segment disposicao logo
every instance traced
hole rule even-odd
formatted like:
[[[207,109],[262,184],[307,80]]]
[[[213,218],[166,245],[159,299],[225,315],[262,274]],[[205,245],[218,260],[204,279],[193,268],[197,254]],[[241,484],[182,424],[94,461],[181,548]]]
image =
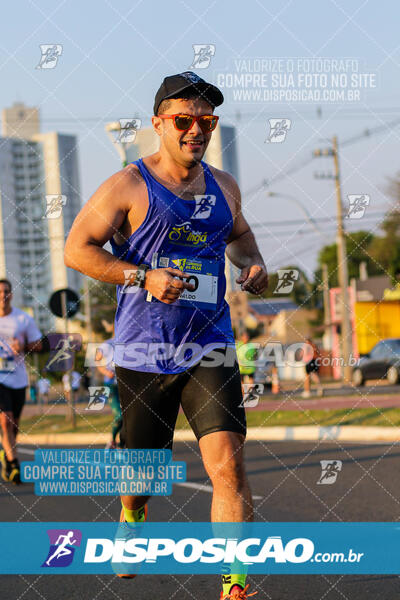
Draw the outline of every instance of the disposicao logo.
[[[80,530],[57,529],[47,530],[48,537],[49,535],[50,546],[48,554],[42,566],[43,567],[66,567],[71,564],[75,553],[75,548],[80,546],[82,538],[82,534]]]
[[[120,538],[115,540],[91,538],[87,540],[84,562],[89,563],[115,562],[122,563],[155,563],[160,557],[168,557],[179,563],[217,563],[221,562],[230,563],[237,560],[246,564],[263,563],[268,559],[272,559],[277,563],[303,563],[309,561],[314,552],[314,543],[308,538],[297,538],[289,541],[284,545],[280,536],[270,536],[264,541],[260,538],[250,538],[242,540],[222,538],[210,538],[204,541],[194,538],[183,538],[178,541],[168,538],[132,538],[127,540]],[[246,552],[251,547],[259,553],[250,555]]]

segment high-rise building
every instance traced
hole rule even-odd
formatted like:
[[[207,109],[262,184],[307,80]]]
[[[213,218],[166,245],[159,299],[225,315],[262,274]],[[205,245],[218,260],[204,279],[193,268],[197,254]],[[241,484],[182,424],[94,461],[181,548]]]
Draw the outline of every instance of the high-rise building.
[[[70,287],[79,293],[82,283],[82,275],[64,265],[63,253],[65,237],[80,206],[79,176],[75,136],[56,133],[39,133],[38,111],[20,103],[2,111],[2,137],[0,143],[0,277],[6,277],[13,283],[14,305],[23,308],[32,308],[35,318],[42,329],[48,331],[56,325],[49,310],[48,301],[53,290]],[[47,196],[60,197],[65,196],[66,202],[57,218],[48,218],[54,215],[47,211]]]
[[[2,134],[4,137],[8,137],[24,139],[28,139],[40,131],[40,120],[38,107],[28,107],[20,102],[15,102],[12,107],[2,109]]]

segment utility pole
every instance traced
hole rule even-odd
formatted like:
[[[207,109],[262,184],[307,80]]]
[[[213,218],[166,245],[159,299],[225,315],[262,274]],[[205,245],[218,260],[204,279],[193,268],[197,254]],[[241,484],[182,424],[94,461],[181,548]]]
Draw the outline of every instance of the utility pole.
[[[334,163],[334,175],[336,195],[337,231],[337,252],[339,283],[340,288],[341,322],[341,352],[344,365],[342,372],[344,383],[350,383],[352,370],[350,362],[352,347],[352,335],[350,315],[351,310],[348,289],[348,269],[345,234],[343,224],[343,213],[340,180],[337,137],[335,135],[332,140],[332,147],[328,149],[314,151],[314,156],[332,156]]]
[[[332,350],[330,323],[331,320],[330,315],[329,292],[329,288],[328,267],[326,263],[322,263],[322,284],[323,294],[324,316],[325,334],[329,333],[328,334],[329,344],[329,350]]]

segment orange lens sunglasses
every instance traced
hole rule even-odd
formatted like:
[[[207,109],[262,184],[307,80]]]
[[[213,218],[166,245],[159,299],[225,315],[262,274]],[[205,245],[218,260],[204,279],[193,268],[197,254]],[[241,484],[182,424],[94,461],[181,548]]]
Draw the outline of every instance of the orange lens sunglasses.
[[[167,114],[163,115],[156,115],[163,119],[173,119],[173,121],[175,128],[180,131],[186,131],[190,130],[195,122],[197,121],[203,133],[207,133],[212,132],[216,128],[219,118],[218,116],[212,115],[205,115],[197,116],[182,114],[176,114],[170,115]]]

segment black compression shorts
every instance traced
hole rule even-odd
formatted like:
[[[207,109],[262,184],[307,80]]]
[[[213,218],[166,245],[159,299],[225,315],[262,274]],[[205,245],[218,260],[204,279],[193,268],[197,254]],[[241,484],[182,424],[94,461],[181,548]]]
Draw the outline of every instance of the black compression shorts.
[[[0,412],[9,412],[13,414],[14,418],[18,420],[21,414],[23,407],[25,403],[26,391],[26,387],[14,389],[4,385],[0,383]]]
[[[313,372],[318,373],[319,371],[319,366],[314,359],[310,361],[305,365],[306,373],[309,374]]]
[[[137,449],[153,448],[158,449],[172,448],[173,435],[180,404],[198,440],[204,435],[218,431],[232,431],[246,435],[246,423],[245,410],[242,405],[242,395],[240,375],[236,361],[234,366],[206,366],[199,364],[179,374],[161,374],[136,371],[116,366],[116,370],[123,421],[123,432],[126,448]]]

